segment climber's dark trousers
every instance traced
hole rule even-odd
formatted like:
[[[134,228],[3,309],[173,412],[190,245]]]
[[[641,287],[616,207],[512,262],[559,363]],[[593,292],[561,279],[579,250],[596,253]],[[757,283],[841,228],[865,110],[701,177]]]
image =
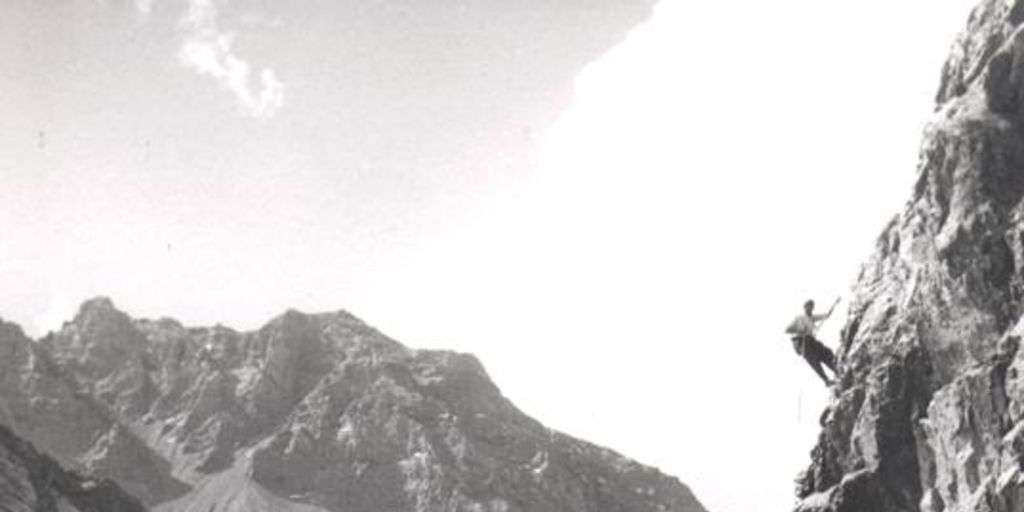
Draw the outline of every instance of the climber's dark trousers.
[[[823,362],[835,375],[836,371],[835,362],[835,357],[832,351],[822,343],[812,336],[793,337],[794,349],[801,355],[826,384],[831,383],[821,366]]]

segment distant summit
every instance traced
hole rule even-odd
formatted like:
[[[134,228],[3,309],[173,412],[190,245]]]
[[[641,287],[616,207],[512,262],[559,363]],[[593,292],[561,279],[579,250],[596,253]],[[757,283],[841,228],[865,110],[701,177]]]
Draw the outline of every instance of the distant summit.
[[[157,512],[248,512],[513,511],[704,512],[691,491],[677,480],[604,449],[550,430],[522,413],[503,397],[475,357],[451,352],[410,350],[345,311],[312,315],[289,310],[253,332],[238,332],[225,327],[186,327],[171,319],[137,320],[118,310],[110,299],[98,298],[85,302],[73,320],[35,343],[10,323],[0,331],[0,419],[65,465],[96,478],[110,478]]]

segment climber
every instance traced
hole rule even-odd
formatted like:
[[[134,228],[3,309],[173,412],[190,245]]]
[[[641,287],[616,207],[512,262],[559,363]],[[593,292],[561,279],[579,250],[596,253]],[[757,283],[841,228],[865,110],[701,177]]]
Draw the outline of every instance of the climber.
[[[804,305],[804,314],[797,316],[784,331],[791,336],[795,351],[804,358],[814,371],[820,376],[827,386],[832,384],[832,380],[828,378],[820,365],[824,364],[836,375],[835,356],[831,350],[821,342],[815,338],[815,333],[822,322],[829,318],[839,301],[838,297],[827,313],[823,315],[814,315],[814,308],[815,304],[813,300],[806,301]]]

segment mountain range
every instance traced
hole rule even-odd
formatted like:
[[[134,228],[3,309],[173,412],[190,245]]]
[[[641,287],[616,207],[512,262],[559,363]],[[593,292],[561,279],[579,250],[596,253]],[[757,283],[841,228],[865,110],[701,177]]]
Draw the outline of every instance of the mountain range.
[[[16,324],[0,323],[0,421],[62,466],[90,478],[111,480],[155,512],[326,512],[435,511],[512,512],[517,511],[704,512],[691,490],[677,480],[605,449],[554,431],[522,413],[504,397],[474,356],[459,353],[408,349],[345,311],[321,314],[287,311],[253,332],[239,332],[226,327],[187,327],[172,319],[133,319],[104,297],[86,301],[72,320],[38,340],[30,340]]]

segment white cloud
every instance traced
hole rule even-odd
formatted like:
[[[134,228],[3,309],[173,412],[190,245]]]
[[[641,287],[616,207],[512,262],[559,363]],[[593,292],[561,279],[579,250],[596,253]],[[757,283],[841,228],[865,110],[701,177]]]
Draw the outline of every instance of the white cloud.
[[[199,28],[204,27],[213,27],[216,23],[216,8],[211,0],[188,0],[188,10],[183,21],[187,25]]]
[[[135,0],[135,6],[137,10],[142,18],[147,19],[152,11],[152,6],[153,0]]]
[[[285,85],[270,68],[262,68],[257,84],[251,77],[250,64],[235,53],[232,47],[234,34],[219,28],[217,8],[211,0],[189,0],[189,8],[182,21],[187,33],[178,55],[183,64],[197,73],[211,77],[223,88],[232,93],[242,111],[257,117],[271,117],[283,106]]]

